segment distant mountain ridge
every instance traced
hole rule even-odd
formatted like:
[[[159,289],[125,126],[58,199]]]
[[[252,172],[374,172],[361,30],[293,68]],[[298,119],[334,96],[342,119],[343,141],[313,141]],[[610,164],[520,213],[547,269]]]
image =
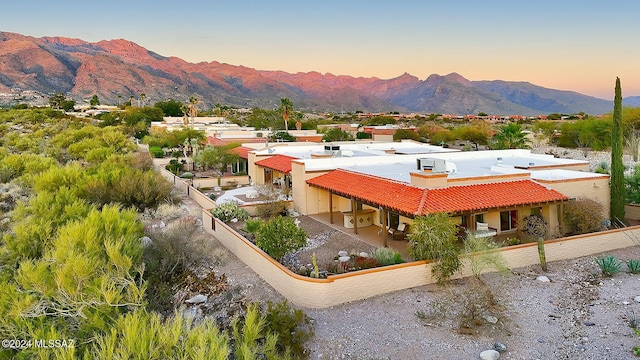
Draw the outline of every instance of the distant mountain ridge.
[[[120,103],[144,93],[149,104],[169,98],[184,101],[195,95],[206,109],[216,103],[245,107],[273,108],[278,106],[281,98],[290,98],[298,109],[333,112],[342,111],[386,112],[393,111],[463,115],[481,112],[504,115],[543,115],[551,113],[575,113],[602,114],[612,111],[613,102],[573,92],[549,89],[525,82],[489,81],[470,81],[455,72],[444,76],[433,74],[423,81],[407,73],[392,79],[367,78],[309,72],[292,74],[282,71],[264,71],[216,62],[189,63],[179,58],[162,56],[127,40],[105,40],[94,43],[63,37],[49,37],[37,38],[9,32],[0,32],[0,93],[8,93],[13,89],[32,90],[47,94],[61,91],[81,101],[97,94],[103,103]]]

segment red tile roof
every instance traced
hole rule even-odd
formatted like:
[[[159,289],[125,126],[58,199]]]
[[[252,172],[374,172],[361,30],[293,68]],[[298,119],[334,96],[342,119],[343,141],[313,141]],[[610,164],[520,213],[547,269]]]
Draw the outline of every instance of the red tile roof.
[[[235,153],[244,159],[248,159],[248,152],[252,150],[254,150],[253,149],[241,146],[229,150],[234,153]]]
[[[275,170],[285,174],[289,173],[291,170],[291,162],[297,158],[285,155],[279,154],[272,157],[262,160],[255,162],[255,165],[257,165]]]
[[[341,169],[337,169],[326,174],[307,180],[309,185],[325,189],[346,197],[352,197],[371,204],[388,208],[407,214],[416,215],[422,215],[439,212],[456,213],[506,207],[569,200],[567,196],[530,180],[524,180],[457,186],[435,189],[424,189],[408,184],[371,175],[354,172]]]

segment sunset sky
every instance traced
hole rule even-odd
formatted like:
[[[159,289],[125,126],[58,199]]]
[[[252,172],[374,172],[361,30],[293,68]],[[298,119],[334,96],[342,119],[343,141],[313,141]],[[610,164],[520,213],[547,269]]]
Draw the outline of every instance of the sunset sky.
[[[316,72],[387,79],[409,73],[423,79],[434,73],[442,76],[455,71],[470,80],[493,80],[524,81],[549,88],[575,91],[609,100],[613,99],[615,77],[621,77],[623,97],[640,95],[640,1],[561,0],[515,1],[504,0],[396,1],[333,0],[217,1],[195,0],[188,2],[157,0],[121,1],[26,0],[22,1],[2,1],[0,31],[15,32],[35,37],[50,36],[73,37],[92,42],[122,38],[132,41],[163,56],[175,56],[191,62],[215,61],[265,70],[283,70],[289,72]]]

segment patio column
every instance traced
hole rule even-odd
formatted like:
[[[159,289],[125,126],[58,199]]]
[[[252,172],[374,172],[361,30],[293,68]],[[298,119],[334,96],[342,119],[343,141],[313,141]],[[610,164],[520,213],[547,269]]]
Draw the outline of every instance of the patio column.
[[[557,210],[558,212],[559,234],[564,234],[563,215],[564,207],[564,203],[562,202],[556,206],[559,208]]]
[[[388,237],[387,218],[387,210],[382,207],[379,208],[382,213],[382,227],[383,245],[384,247],[388,247],[387,239]]]
[[[357,219],[357,215],[356,202],[355,198],[351,198],[351,203],[353,216],[354,226],[354,234],[358,235],[357,228],[357,223],[358,223]]]
[[[332,224],[334,223],[333,214],[333,210],[332,212],[333,207],[332,202],[333,194],[330,190],[329,193],[329,204],[330,220],[330,224]]]

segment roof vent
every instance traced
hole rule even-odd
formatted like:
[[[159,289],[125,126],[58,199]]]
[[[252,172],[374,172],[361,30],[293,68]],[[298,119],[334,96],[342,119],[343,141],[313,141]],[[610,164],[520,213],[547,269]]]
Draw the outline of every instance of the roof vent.
[[[529,162],[529,166],[535,166],[535,163],[533,162]]]
[[[497,157],[497,161],[502,161],[502,157]]]

